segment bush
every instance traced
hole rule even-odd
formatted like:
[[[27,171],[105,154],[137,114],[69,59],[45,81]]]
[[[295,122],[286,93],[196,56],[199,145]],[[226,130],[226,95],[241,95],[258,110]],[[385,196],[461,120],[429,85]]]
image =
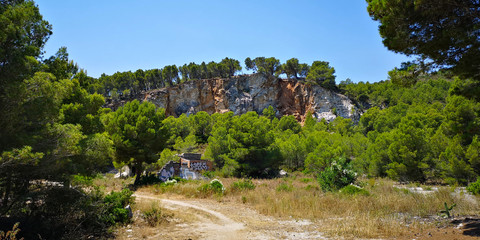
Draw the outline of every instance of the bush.
[[[176,176],[173,176],[171,179],[171,180],[175,180],[178,184],[179,183],[187,182],[189,180]]]
[[[93,178],[91,177],[79,175],[73,175],[73,180],[72,178],[71,185],[74,186],[92,186],[93,184]]]
[[[178,182],[174,179],[170,180],[168,180],[161,184],[167,186],[172,186],[176,184]]]
[[[235,190],[240,190],[238,191],[247,190],[251,190],[255,189],[256,186],[254,184],[251,179],[243,179],[236,182],[234,182],[232,188]]]
[[[214,192],[219,194],[224,192],[225,190],[223,183],[219,180],[217,179],[213,179],[210,183],[209,185],[210,189],[214,191]]]
[[[354,185],[348,185],[339,190],[342,193],[348,195],[360,195],[369,196],[370,194],[368,191],[362,188],[358,187]]]
[[[480,177],[478,177],[476,182],[471,183],[467,186],[467,190],[473,194],[476,195],[480,195]]]
[[[318,180],[321,187],[323,191],[334,191],[338,190],[355,182],[357,174],[353,171],[351,165],[347,159],[343,158],[339,158],[338,161],[333,161],[324,171],[319,174]]]
[[[148,174],[146,175],[141,177],[138,183],[138,185],[150,185],[163,182],[155,175],[153,174]]]
[[[213,178],[218,174],[214,171],[205,171],[201,173],[203,174],[202,175],[206,177],[211,179],[212,178]]]
[[[118,193],[113,191],[109,194],[104,197],[104,202],[106,207],[106,211],[102,217],[104,221],[113,224],[118,222],[122,223],[126,223],[130,220],[129,218],[127,209],[125,209],[126,206],[134,202],[134,197],[132,196],[133,192],[128,189],[124,189]]]
[[[208,193],[223,194],[225,190],[223,183],[219,180],[217,179],[213,179],[210,183],[206,184],[204,184],[198,188],[199,191],[204,193]]]

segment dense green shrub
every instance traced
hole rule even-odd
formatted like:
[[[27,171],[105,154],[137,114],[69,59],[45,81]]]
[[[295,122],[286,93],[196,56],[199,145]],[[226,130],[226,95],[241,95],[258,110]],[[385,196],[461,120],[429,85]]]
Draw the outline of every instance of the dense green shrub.
[[[128,189],[124,189],[118,193],[113,191],[109,194],[104,197],[104,201],[106,208],[106,210],[102,217],[104,221],[113,224],[118,222],[122,223],[126,223],[130,220],[129,218],[127,209],[125,209],[126,206],[134,202],[134,197],[132,196],[133,192]]]
[[[223,183],[219,180],[217,179],[213,179],[209,184],[209,188],[215,192],[215,193],[219,193],[219,194],[224,192],[225,190]]]
[[[480,195],[480,178],[478,178],[476,182],[470,183],[467,188],[468,191],[475,195]]]
[[[93,183],[93,178],[91,177],[79,175],[73,175],[73,180],[72,178],[71,185],[74,186],[91,186]]]
[[[219,180],[218,179],[214,179],[209,183],[204,184],[198,188],[199,191],[203,193],[208,193],[223,194],[225,190],[223,183]]]
[[[138,182],[137,184],[140,185],[150,185],[162,182],[156,175],[152,174],[148,174],[146,175],[141,177]]]
[[[319,174],[318,180],[323,191],[335,191],[355,182],[357,174],[352,170],[352,167],[348,160],[344,158],[340,158],[336,161],[333,161],[324,171]]]
[[[251,179],[244,179],[234,182],[232,188],[235,190],[241,190],[239,191],[246,190],[251,190],[255,189],[256,186],[255,185],[252,181]]]

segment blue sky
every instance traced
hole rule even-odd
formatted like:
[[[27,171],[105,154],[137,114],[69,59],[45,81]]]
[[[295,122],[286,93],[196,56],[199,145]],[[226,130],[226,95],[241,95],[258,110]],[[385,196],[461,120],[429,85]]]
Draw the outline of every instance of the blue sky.
[[[237,1],[223,0],[177,0],[173,1],[153,0],[141,0],[135,1],[115,0],[36,0],[45,19],[53,25],[53,34],[47,43],[45,56],[53,55],[62,46],[66,46],[71,58],[92,77],[99,77],[102,73],[111,74],[118,71],[159,68],[170,64],[182,65],[189,62],[218,61],[225,57],[237,59],[243,64],[245,57],[275,57],[284,62],[289,58],[296,57],[303,63],[311,64],[315,60],[327,61],[336,69],[337,83],[348,78],[355,82],[364,81],[374,82],[387,79],[387,72],[409,58],[389,51],[382,44],[378,31],[378,23],[373,21],[367,14],[365,0],[340,0],[336,1],[316,0]]]

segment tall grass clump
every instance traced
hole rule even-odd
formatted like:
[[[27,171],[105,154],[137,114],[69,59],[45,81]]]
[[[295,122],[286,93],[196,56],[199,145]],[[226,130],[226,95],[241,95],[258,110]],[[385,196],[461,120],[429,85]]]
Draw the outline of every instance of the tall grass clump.
[[[242,179],[233,183],[232,188],[235,191],[252,190],[254,190],[256,186],[255,185],[252,181],[251,179]]]
[[[142,216],[149,226],[154,227],[155,227],[163,223],[167,223],[170,221],[167,219],[172,217],[172,215],[167,214],[163,213],[162,209],[159,207],[154,203],[153,202],[151,208],[146,210],[142,211]]]
[[[342,193],[348,195],[362,195],[367,196],[371,194],[366,190],[362,188],[358,187],[354,185],[348,185],[339,190]]]

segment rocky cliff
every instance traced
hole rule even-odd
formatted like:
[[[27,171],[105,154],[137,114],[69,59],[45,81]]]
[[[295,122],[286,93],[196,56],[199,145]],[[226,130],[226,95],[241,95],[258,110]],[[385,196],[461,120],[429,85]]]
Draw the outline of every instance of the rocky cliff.
[[[231,111],[238,115],[251,111],[261,112],[269,106],[273,106],[277,111],[277,116],[294,115],[299,121],[303,121],[307,113],[311,111],[315,118],[330,121],[339,116],[353,119],[356,123],[360,116],[360,112],[349,98],[345,96],[315,85],[307,85],[300,82],[269,77],[259,74],[232,77],[228,79],[209,79],[190,81],[172,87],[153,90],[147,92],[137,98],[152,102],[158,107],[165,108],[167,115],[178,116],[183,113],[189,114],[204,111],[210,114],[214,113]]]

